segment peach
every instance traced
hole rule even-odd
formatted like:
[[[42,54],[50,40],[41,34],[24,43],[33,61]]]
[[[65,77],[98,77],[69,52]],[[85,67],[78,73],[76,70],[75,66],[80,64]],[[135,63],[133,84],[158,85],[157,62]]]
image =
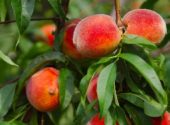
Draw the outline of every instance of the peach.
[[[93,77],[92,78],[89,84],[87,91],[87,98],[89,102],[92,102],[97,99],[97,82],[99,74],[98,76],[98,74]]]
[[[88,121],[87,125],[105,125],[104,118],[104,117],[100,119],[99,116],[99,114],[97,114],[93,116],[90,120],[91,121]],[[116,121],[116,125],[120,125],[117,123]]]
[[[105,125],[104,120],[104,118],[100,119],[99,116],[99,114],[98,114],[94,116],[93,116],[87,124],[88,125]]]
[[[112,52],[118,45],[121,39],[121,32],[118,28],[111,16],[110,16],[103,14],[98,14],[90,16],[89,16],[81,20],[77,25],[74,32],[73,37],[73,42],[78,51],[85,57],[90,58],[96,58],[104,56]]]
[[[123,23],[124,23],[126,27],[127,25],[125,33],[130,34],[132,34],[140,36],[145,38],[156,44],[159,44],[163,39],[167,31],[165,22],[161,16],[157,13],[151,10],[145,9],[134,9],[136,10],[129,11],[123,18]]]
[[[170,113],[167,111],[166,111],[163,116],[161,123],[161,125],[170,125]]]
[[[47,24],[43,26],[42,25],[41,29],[40,29],[43,34],[41,35],[43,35],[43,39],[49,46],[53,46],[54,45],[54,41],[55,37],[53,34],[53,33],[56,29],[55,25],[53,24]]]
[[[30,79],[28,81],[26,88],[26,94],[29,101],[35,109],[39,110],[37,111],[46,112],[51,111],[56,108],[59,104],[59,90],[58,83],[59,75],[59,71],[54,68],[50,67],[48,67],[39,71],[32,75]]]
[[[73,20],[66,26],[64,34],[63,44],[62,49],[64,53],[70,57],[75,59],[79,59],[83,57],[82,56],[77,50],[74,44],[73,43],[73,39],[72,41],[73,37],[73,33],[77,24],[79,23],[80,19],[75,19]]]

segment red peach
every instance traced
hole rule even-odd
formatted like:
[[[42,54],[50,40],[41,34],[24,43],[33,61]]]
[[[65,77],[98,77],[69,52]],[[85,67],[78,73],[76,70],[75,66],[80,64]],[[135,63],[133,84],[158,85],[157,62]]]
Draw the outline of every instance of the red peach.
[[[53,33],[56,29],[55,25],[53,24],[47,24],[43,26],[42,25],[41,29],[40,29],[43,34],[43,37],[45,38],[43,38],[48,45],[53,46],[54,45],[54,41],[55,37],[53,34]]]
[[[100,75],[95,75],[91,80],[88,87],[87,92],[87,98],[89,102],[92,102],[97,99],[97,84],[98,76]]]
[[[88,121],[87,125],[105,125],[104,120],[104,118],[100,119],[99,116],[99,114],[98,114],[94,116],[93,116],[89,122]]]
[[[73,33],[75,29],[76,26],[80,20],[81,19],[75,19],[73,20],[66,26],[64,34],[63,44],[62,49],[64,53],[72,58],[77,59],[83,58],[82,57],[82,56],[77,50],[74,44],[73,43],[73,39],[72,41],[73,37]]]
[[[26,88],[26,94],[29,101],[35,109],[36,109],[43,112],[47,112],[52,110],[56,108],[59,104],[59,92],[58,83],[59,75],[59,71],[54,68],[50,67],[48,67],[39,71],[32,75],[30,79],[28,81]]]
[[[170,113],[166,111],[163,116],[161,123],[161,125],[170,125]]]
[[[84,57],[91,58],[95,58],[104,56],[112,52],[118,45],[121,39],[121,33],[118,28],[111,16],[110,16],[103,14],[98,14],[90,16],[89,16],[81,20],[77,25],[74,32],[73,37],[73,42],[77,49]]]
[[[99,114],[95,115],[89,120],[91,121],[88,121],[87,125],[105,125],[104,118],[104,117],[100,119],[99,116]],[[116,121],[116,125],[120,125],[117,123]]]
[[[165,22],[161,16],[157,13],[151,10],[145,9],[137,9],[130,11],[125,15],[123,19],[123,23],[127,26],[126,31],[125,33],[130,34],[138,35],[147,39],[156,44],[160,43],[163,39],[167,31]]]

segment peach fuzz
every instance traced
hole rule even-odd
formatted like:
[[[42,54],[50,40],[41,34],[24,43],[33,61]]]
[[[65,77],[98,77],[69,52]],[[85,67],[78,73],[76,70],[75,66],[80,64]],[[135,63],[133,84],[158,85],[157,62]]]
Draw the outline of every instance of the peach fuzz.
[[[53,46],[54,45],[54,41],[55,37],[53,34],[53,33],[56,29],[56,26],[53,24],[47,24],[43,26],[42,25],[41,29],[40,29],[43,34],[42,34],[44,38],[43,38],[45,41],[49,46]]]
[[[30,79],[28,81],[26,88],[26,94],[29,101],[33,107],[39,111],[44,112],[52,111],[54,109],[59,105],[59,92],[58,83],[59,75],[59,71],[54,68],[50,67],[48,67],[39,71],[32,75]]]
[[[77,50],[73,43],[73,33],[76,26],[80,20],[81,19],[76,19],[72,20],[69,24],[67,24],[64,32],[64,36],[62,48],[63,52],[70,57],[75,59],[79,59],[83,57],[82,56]]]
[[[136,10],[129,11],[123,18],[123,22],[126,27],[126,29],[125,33],[130,34],[132,34],[140,36],[145,38],[156,44],[159,44],[163,39],[167,31],[165,22],[161,16],[157,13],[151,10],[145,9],[134,9]]]
[[[120,32],[112,17],[104,14],[97,14],[95,15],[89,16],[81,20],[77,25],[74,32],[73,37],[73,42],[77,49],[84,57],[91,58],[95,58],[104,56],[112,52],[118,45],[121,39],[121,30]]]

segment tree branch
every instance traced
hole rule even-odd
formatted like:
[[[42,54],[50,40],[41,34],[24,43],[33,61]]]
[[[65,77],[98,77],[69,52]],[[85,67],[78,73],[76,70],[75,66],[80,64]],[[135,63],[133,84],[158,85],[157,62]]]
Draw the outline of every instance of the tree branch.
[[[34,21],[39,21],[52,20],[60,20],[60,18],[58,17],[50,17],[48,18],[32,18],[29,20]],[[8,20],[6,21],[0,22],[0,24],[6,24],[15,23],[17,21],[15,20]]]

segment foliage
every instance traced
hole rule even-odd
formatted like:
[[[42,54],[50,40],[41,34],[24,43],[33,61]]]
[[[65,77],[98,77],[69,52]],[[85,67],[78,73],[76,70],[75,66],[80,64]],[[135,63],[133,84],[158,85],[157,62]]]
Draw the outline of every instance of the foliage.
[[[59,45],[62,43],[63,29],[66,22],[74,18],[81,18],[91,14],[102,13],[111,14],[114,9],[113,5],[113,1],[107,0],[88,0],[84,1],[76,0],[50,0],[46,1],[40,0],[0,0],[0,20],[5,21],[15,19],[16,23],[4,25],[0,23],[0,81],[0,124],[7,125],[37,125],[41,123],[43,125],[42,120],[44,124],[53,125],[75,125],[86,124],[93,115],[97,112],[94,107],[99,103],[99,107],[100,116],[105,116],[105,121],[106,125],[113,125],[118,121],[120,125],[129,125],[133,124],[138,125],[151,125],[151,117],[160,117],[166,110],[170,110],[170,101],[168,98],[170,95],[170,80],[169,76],[170,72],[170,54],[159,53],[156,57],[152,57],[152,53],[165,46],[170,41],[170,25],[167,21],[167,34],[161,45],[158,46],[141,37],[132,35],[124,35],[118,48],[111,54],[100,59],[86,60],[75,60],[70,58],[63,54]],[[26,98],[25,91],[25,86],[30,76],[37,71],[46,66],[52,66],[58,68],[60,72],[59,86],[60,90],[60,107],[51,112],[43,113],[36,111],[29,103]],[[52,20],[57,26],[55,33],[55,46],[50,47],[41,39],[36,38],[40,33],[39,27],[47,23],[52,23]],[[100,73],[99,76],[97,90],[98,99],[91,103],[88,102],[86,98],[86,93],[89,82],[96,73]],[[165,4],[170,4],[170,2],[163,0],[146,0],[141,7],[146,8],[153,9],[161,13],[166,20],[170,17],[168,11],[160,9]],[[132,8],[131,5],[134,2],[130,0],[127,8],[122,7],[123,13]],[[32,17],[38,17],[43,16],[43,19]]]

